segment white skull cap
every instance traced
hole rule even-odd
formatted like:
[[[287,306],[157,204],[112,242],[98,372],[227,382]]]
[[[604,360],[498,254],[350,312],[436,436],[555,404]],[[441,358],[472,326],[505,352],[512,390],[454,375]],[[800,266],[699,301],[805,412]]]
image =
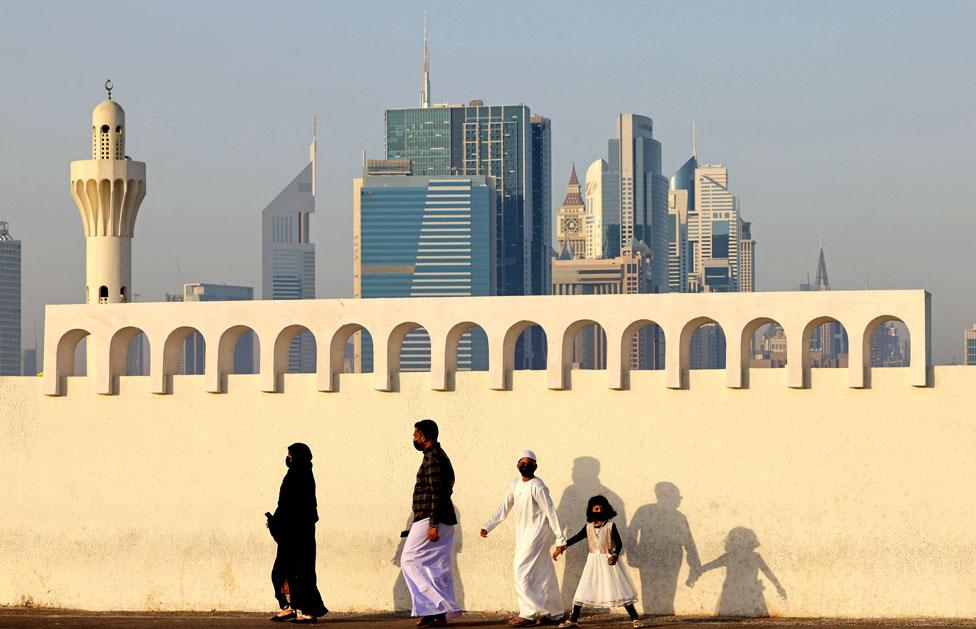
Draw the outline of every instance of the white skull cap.
[[[523,450],[519,455],[519,460],[523,458],[530,458],[533,460],[537,461],[536,455],[533,451],[529,450]]]

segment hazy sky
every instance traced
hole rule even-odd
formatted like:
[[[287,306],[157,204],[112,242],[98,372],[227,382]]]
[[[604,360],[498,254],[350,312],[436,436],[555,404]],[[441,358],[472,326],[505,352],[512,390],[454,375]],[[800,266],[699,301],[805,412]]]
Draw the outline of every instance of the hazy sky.
[[[524,103],[552,120],[554,214],[562,198],[572,161],[581,167],[604,155],[617,112],[648,114],[664,147],[666,176],[688,157],[691,120],[697,120],[699,160],[729,166],[730,182],[757,239],[757,283],[760,290],[792,290],[814,270],[821,229],[833,288],[926,288],[933,293],[935,360],[961,360],[962,330],[976,321],[976,187],[971,183],[976,132],[976,2],[591,2],[4,2],[0,30],[0,190],[0,215],[24,243],[24,347],[43,331],[43,304],[81,302],[84,294],[84,239],[79,215],[69,194],[69,161],[90,158],[90,109],[104,97],[103,81],[110,77],[127,115],[127,154],[147,163],[148,192],[135,227],[133,284],[143,300],[158,300],[188,280],[258,285],[259,212],[305,164],[313,111],[319,116],[319,192],[312,226],[320,297],[351,296],[351,181],[359,172],[361,152],[383,157],[383,109],[419,104],[423,9],[429,10],[433,102]]]

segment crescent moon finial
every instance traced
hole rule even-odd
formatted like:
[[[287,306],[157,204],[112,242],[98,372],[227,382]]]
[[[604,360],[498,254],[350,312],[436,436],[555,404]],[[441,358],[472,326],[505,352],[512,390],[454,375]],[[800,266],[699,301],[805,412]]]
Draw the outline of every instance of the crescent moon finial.
[[[108,100],[111,100],[112,97],[111,93],[114,86],[113,85],[110,79],[107,79],[104,84],[105,90],[106,88]]]

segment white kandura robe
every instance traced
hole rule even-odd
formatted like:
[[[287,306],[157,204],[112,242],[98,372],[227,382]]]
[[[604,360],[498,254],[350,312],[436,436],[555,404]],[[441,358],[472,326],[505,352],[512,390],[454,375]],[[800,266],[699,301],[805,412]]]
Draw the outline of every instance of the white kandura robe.
[[[517,478],[511,484],[496,511],[483,526],[489,533],[506,518],[510,510],[514,510],[515,522],[515,553],[514,562],[515,586],[519,604],[519,616],[525,618],[548,616],[554,619],[561,618],[564,612],[561,601],[559,587],[548,544],[548,535],[550,530],[556,536],[555,545],[564,545],[566,541],[561,529],[556,511],[545,483],[537,477],[527,481]]]

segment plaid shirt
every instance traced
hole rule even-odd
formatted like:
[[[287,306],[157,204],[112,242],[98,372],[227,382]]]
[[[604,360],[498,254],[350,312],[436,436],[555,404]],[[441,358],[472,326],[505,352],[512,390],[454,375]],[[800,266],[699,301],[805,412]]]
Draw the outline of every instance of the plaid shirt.
[[[418,471],[413,496],[414,522],[427,518],[432,528],[439,524],[456,525],[457,521],[451,498],[455,478],[453,468],[449,459],[438,442],[423,451],[423,460]]]

